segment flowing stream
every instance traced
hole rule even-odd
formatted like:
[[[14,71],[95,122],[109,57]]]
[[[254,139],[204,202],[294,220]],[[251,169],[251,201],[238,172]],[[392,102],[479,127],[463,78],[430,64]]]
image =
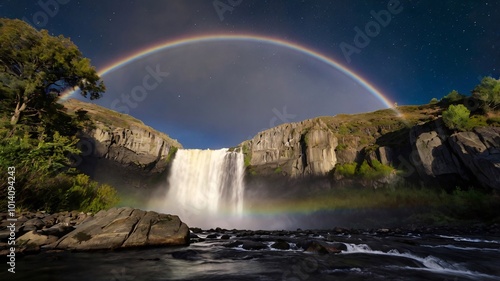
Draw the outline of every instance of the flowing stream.
[[[442,281],[477,280],[500,280],[500,237],[493,235],[472,236],[407,233],[392,234],[362,233],[339,233],[335,231],[260,231],[210,230],[194,234],[192,244],[186,247],[160,248],[91,253],[45,252],[37,255],[21,257],[17,260],[16,276],[12,276],[5,270],[0,273],[0,280],[118,280],[122,281],[143,280],[211,280],[215,281],[262,280],[310,281],[329,280],[438,280]],[[305,241],[314,241],[343,249],[339,254],[330,253],[325,254],[305,251],[300,245]],[[236,241],[261,245],[260,249],[247,249]],[[274,249],[273,244],[280,241],[288,243],[289,249]]]

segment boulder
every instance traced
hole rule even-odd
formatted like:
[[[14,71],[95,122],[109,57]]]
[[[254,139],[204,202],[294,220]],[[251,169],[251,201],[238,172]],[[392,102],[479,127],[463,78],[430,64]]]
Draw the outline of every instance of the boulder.
[[[37,231],[37,233],[39,233],[43,235],[61,237],[69,233],[75,229],[73,226],[69,226],[62,224],[58,224],[49,228],[45,228],[41,230]]]
[[[500,128],[490,127],[492,128],[481,128],[477,129],[473,132],[461,132],[453,135],[449,138],[449,142],[455,154],[457,154],[464,165],[471,173],[475,175],[478,182],[485,187],[500,189]]]
[[[282,250],[288,250],[290,249],[290,245],[285,241],[278,241],[274,243],[271,246],[271,248]]]
[[[16,244],[19,248],[19,252],[24,253],[34,252],[38,252],[42,246],[56,242],[58,238],[54,236],[48,236],[40,234],[34,231],[31,231],[27,233],[16,239]]]
[[[141,210],[123,207],[125,208],[115,208],[97,213],[93,219],[83,223],[74,230],[60,239],[54,247],[57,249],[80,250],[99,250],[148,246],[160,246],[185,245],[189,243],[189,230],[186,224],[180,221],[177,216],[162,214],[150,211],[146,212]]]
[[[33,218],[35,219],[31,219],[25,222],[23,225],[22,231],[24,232],[28,232],[40,229],[45,226],[45,224],[42,220],[38,218]]]
[[[268,246],[261,242],[249,241],[244,241],[243,244],[242,248],[246,250],[260,250],[268,248],[266,247]]]
[[[458,159],[450,150],[446,143],[448,136],[442,129],[441,124],[436,122],[434,123],[422,125],[413,127],[410,132],[410,138],[415,154],[411,159],[414,165],[415,165],[420,176],[424,181],[429,182],[438,176],[447,175],[466,175],[460,164]]]
[[[222,240],[226,240],[230,239],[231,236],[229,234],[225,234],[221,236],[220,239]]]
[[[310,242],[303,246],[306,246],[305,251],[308,252],[323,254],[334,253],[336,254],[342,252],[342,250],[332,245],[327,244],[316,241],[310,241]]]

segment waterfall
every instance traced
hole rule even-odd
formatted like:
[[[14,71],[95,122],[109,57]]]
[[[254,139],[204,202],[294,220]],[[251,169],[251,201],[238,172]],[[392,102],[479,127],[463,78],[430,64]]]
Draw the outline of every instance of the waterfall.
[[[231,152],[226,149],[216,150],[181,149],[176,152],[168,179],[169,189],[166,202],[174,209],[182,215],[192,215],[197,216],[227,214],[232,215],[241,215],[243,210],[243,199],[244,185],[243,181],[244,171],[244,157],[242,153],[238,152]]]

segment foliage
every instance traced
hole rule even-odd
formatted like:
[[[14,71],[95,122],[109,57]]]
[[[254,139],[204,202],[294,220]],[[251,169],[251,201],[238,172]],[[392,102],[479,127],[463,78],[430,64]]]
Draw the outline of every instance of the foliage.
[[[41,141],[30,139],[27,135],[20,137],[3,138],[0,142],[0,168],[5,171],[10,167],[16,167],[16,176],[15,181],[17,204],[20,208],[31,210],[44,210],[49,212],[65,210],[97,211],[104,208],[108,208],[117,203],[116,190],[106,185],[99,186],[96,182],[89,180],[88,176],[76,174],[75,170],[71,168],[71,164],[67,156],[70,153],[79,155],[79,150],[75,147],[76,137],[61,136],[57,132],[51,137],[47,137]],[[3,194],[6,190],[6,175],[0,175],[1,199],[7,198]]]
[[[439,102],[440,101],[436,98],[432,98],[429,103],[431,104],[435,104]]]
[[[449,104],[451,103],[455,103],[461,101],[465,98],[465,96],[459,93],[455,90],[454,90],[449,93],[449,94],[444,97],[443,96],[443,101],[444,101]]]
[[[178,148],[173,146],[171,147],[170,148],[168,154],[166,158],[166,162],[169,163],[171,163],[175,157],[176,154],[178,150]]]
[[[474,88],[472,92],[472,97],[480,102],[482,109],[486,112],[493,110],[494,111],[500,109],[500,79],[495,79],[491,77],[486,77],[482,79],[481,83]]]
[[[356,174],[356,170],[357,164],[355,163],[347,163],[343,164],[337,164],[335,168],[335,172],[344,177],[348,177],[346,178],[352,177]]]
[[[368,179],[373,180],[377,179],[382,178],[391,174],[394,170],[393,168],[387,165],[382,164],[377,160],[375,159],[371,161],[371,165],[369,165],[367,161],[363,161],[363,162],[359,168],[358,173],[359,176],[364,179]]]
[[[79,87],[83,96],[95,99],[100,97],[105,88],[103,83],[90,63],[70,40],[62,36],[55,37],[50,35],[47,30],[38,31],[23,21],[0,18],[0,87],[2,108],[8,108],[11,114],[11,124],[15,125],[21,120],[25,124],[42,123],[39,121],[47,114],[47,109],[54,110],[55,102],[58,95],[65,91]]]
[[[487,119],[485,116],[481,115],[472,115],[467,121],[467,123],[465,127],[467,131],[471,131],[473,129],[477,127],[481,127],[488,126]]]
[[[370,180],[374,180],[382,178],[391,174],[395,170],[391,166],[385,165],[375,159],[371,161],[371,166],[366,160],[361,163],[361,165],[357,165],[356,163],[336,164],[335,171],[338,175],[349,178],[357,178]]]
[[[338,144],[336,148],[335,147],[335,151],[343,151],[347,149],[348,147],[348,145],[346,144]]]
[[[18,207],[29,210],[44,210],[50,212],[65,210],[97,211],[111,206],[117,203],[117,191],[108,185],[101,185],[84,175],[78,174],[68,156],[81,154],[76,145],[78,126],[85,118],[83,111],[76,117],[66,114],[62,105],[56,102],[59,94],[66,90],[79,87],[83,95],[92,99],[99,98],[105,87],[87,58],[85,58],[71,41],[61,36],[57,37],[50,36],[46,30],[38,31],[20,20],[0,19],[0,169],[6,172],[8,167],[15,167],[16,202]],[[0,203],[5,206],[7,177],[3,172],[0,176]]]
[[[443,120],[445,124],[449,129],[458,130],[466,130],[469,120],[470,112],[464,105],[461,104],[457,105],[450,105],[447,110],[443,112],[442,117],[443,115]]]
[[[244,155],[244,163],[245,167],[249,167],[251,162],[251,158],[252,156],[251,151],[247,143],[245,143],[242,147],[242,152]]]
[[[70,189],[66,193],[66,201],[69,206],[69,209],[75,209],[87,212],[97,212],[100,210],[107,209],[117,204],[119,200],[115,189],[106,184],[100,185],[96,182],[91,180],[87,175],[80,174],[74,177],[73,184]]]

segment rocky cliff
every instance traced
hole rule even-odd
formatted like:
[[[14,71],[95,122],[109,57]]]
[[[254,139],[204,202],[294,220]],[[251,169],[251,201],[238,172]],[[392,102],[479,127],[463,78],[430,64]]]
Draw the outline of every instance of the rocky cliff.
[[[178,148],[182,148],[182,145],[165,134],[157,131],[128,115],[119,113],[93,104],[71,99],[63,103],[69,113],[77,114],[85,125],[80,133],[81,139],[79,145],[82,151],[82,155],[73,156],[76,167],[100,182],[110,183],[116,186],[125,184],[140,187],[145,185],[142,177],[162,173]]]
[[[413,148],[412,163],[416,168],[421,179],[427,183],[438,183],[442,185],[462,186],[465,182],[466,185],[480,185],[487,188],[495,188],[500,189],[500,127],[481,127],[469,132],[462,132],[454,133],[450,132],[442,125],[441,120],[436,121],[413,127],[410,134],[410,138]]]
[[[335,149],[338,145],[338,140],[329,128],[320,120],[308,120],[298,123],[285,124],[260,133],[252,139],[242,144],[243,149],[247,154],[248,159],[250,160],[248,164],[264,173],[270,170],[292,177],[296,177],[306,175],[324,175],[333,169],[337,161]]]
[[[353,115],[341,115],[333,117],[321,117],[296,123],[284,124],[259,133],[253,138],[238,145],[244,153],[249,176],[277,177],[281,176],[287,179],[304,179],[313,176],[328,179],[332,185],[344,183],[349,179],[335,171],[339,164],[354,164],[359,169],[364,161],[373,167],[380,164],[393,168],[393,172],[387,174],[374,180],[364,181],[365,185],[389,184],[403,180],[424,185],[437,185],[449,188],[475,186],[500,189],[500,128],[492,126],[477,128],[470,132],[451,132],[443,124],[440,115],[443,109],[436,105],[398,107],[398,111],[385,110],[369,113]]]

